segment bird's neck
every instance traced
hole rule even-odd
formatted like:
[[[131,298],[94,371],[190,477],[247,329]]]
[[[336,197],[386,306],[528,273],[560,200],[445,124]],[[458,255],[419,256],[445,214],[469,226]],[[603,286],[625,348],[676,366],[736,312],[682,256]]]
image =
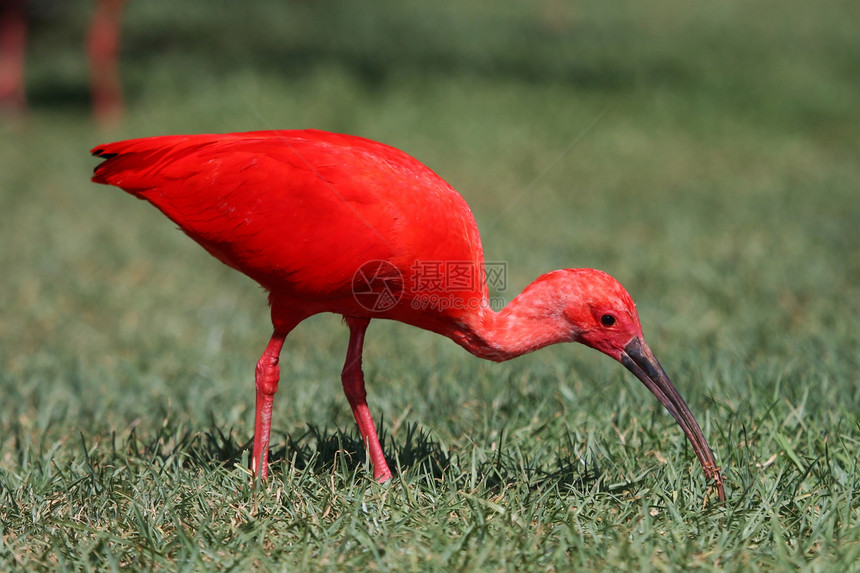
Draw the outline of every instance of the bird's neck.
[[[480,309],[466,327],[448,335],[471,353],[479,357],[496,361],[505,361],[556,343],[572,342],[576,333],[561,311],[564,306],[559,299],[565,295],[551,286],[552,281],[547,279],[552,272],[538,278],[498,313],[487,306]]]

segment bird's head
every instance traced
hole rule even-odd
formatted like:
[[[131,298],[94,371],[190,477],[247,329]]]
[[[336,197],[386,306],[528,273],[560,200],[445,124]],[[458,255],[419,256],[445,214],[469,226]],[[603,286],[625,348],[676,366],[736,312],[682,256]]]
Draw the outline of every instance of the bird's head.
[[[561,293],[560,303],[563,309],[564,320],[569,324],[571,340],[601,351],[621,363],[637,377],[655,396],[672,415],[681,427],[695,450],[707,477],[716,483],[720,499],[725,500],[719,469],[700,427],[685,402],[644,340],[638,314],[633,300],[621,284],[607,273],[593,269],[568,269],[551,273],[557,292]]]
[[[642,330],[634,302],[622,285],[610,275],[596,269],[566,269],[560,278],[565,283],[564,318],[569,322],[573,340],[600,351],[621,362],[627,345],[634,339],[642,339]]]

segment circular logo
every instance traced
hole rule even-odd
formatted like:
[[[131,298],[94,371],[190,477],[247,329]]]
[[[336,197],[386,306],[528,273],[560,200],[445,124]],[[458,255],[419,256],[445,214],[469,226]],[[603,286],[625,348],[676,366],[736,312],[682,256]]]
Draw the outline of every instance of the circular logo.
[[[399,301],[403,292],[403,278],[399,270],[390,262],[382,260],[373,260],[365,263],[355,271],[352,281],[352,292],[356,302],[365,309],[374,312],[384,312],[394,307]]]

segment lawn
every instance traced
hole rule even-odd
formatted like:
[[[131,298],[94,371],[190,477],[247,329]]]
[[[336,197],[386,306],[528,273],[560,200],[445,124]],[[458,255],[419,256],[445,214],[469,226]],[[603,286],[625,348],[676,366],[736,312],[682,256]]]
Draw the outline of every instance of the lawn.
[[[856,5],[845,0],[694,3],[658,2],[344,2],[170,3],[130,2],[125,13],[122,70],[128,109],[121,125],[99,129],[89,117],[83,44],[88,2],[40,16],[31,34],[28,76],[31,110],[26,118],[1,118],[0,131],[0,570],[549,571],[582,570],[860,570],[860,45]],[[339,378],[348,332],[336,315],[317,315],[287,339],[274,415],[272,479],[252,489],[248,469],[253,426],[255,364],[271,333],[265,294],[252,281],[215,261],[151,206],[90,181],[95,144],[147,135],[302,127],[358,134],[399,147],[428,164],[464,195],[478,219],[487,260],[507,263],[507,301],[543,271],[566,267],[598,267],[617,277],[636,299],[646,339],[696,414],[722,468],[729,500],[717,505],[683,433],[647,390],[616,362],[581,346],[556,346],[502,365],[481,361],[444,338],[399,324],[374,321],[364,355],[370,401],[396,476],[387,484],[374,483]]]

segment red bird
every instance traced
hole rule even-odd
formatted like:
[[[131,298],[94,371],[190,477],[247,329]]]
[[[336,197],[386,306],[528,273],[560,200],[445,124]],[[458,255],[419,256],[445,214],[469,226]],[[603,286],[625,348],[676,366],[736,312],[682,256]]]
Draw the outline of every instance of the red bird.
[[[373,464],[375,480],[392,478],[368,407],[361,364],[365,332],[372,318],[396,320],[444,335],[478,357],[501,362],[559,342],[578,342],[599,350],[620,362],[646,385],[677,421],[691,443],[708,480],[715,484],[720,501],[726,499],[719,468],[694,416],[645,342],[634,303],[624,288],[606,273],[591,269],[562,269],[540,276],[498,313],[490,307],[482,247],[476,222],[464,198],[429,168],[397,149],[359,137],[310,130],[153,137],[100,145],[91,152],[104,161],[94,169],[93,182],[114,185],[153,204],[217,259],[254,279],[268,291],[274,332],[256,368],[256,408],[253,472],[266,478],[273,398],[279,382],[279,356],[286,336],[303,320],[322,311],[342,314],[351,333],[341,382]]]

